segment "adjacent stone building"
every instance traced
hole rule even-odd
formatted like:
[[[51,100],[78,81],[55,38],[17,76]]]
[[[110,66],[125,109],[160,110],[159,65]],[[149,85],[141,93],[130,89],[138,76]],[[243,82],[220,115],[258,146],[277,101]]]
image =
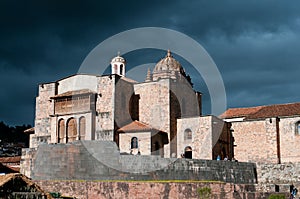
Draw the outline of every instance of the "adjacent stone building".
[[[125,154],[158,155],[162,157],[180,157],[210,159],[215,159],[217,155],[233,157],[232,137],[229,124],[213,116],[201,116],[201,93],[193,90],[191,79],[178,61],[174,58],[169,50],[166,56],[157,63],[152,72],[149,70],[145,77],[145,82],[137,82],[126,77],[126,60],[119,55],[111,60],[111,74],[106,75],[88,74],[78,74],[67,77],[54,82],[40,84],[36,104],[35,128],[34,133],[30,135],[30,148],[35,149],[42,143],[68,143],[81,140],[115,141],[121,153]]]
[[[300,103],[292,103],[288,104],[284,104],[243,108],[235,108],[229,109],[220,116],[225,119],[223,121],[231,122],[232,126],[235,147],[234,148],[235,158],[241,161],[246,161],[266,163],[277,163],[300,162],[300,152],[298,148],[300,144]]]

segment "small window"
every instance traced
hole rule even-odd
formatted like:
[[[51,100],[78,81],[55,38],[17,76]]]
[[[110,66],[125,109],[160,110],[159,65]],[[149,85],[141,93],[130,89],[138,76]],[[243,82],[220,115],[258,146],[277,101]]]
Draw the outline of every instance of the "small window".
[[[119,74],[123,75],[123,63],[122,65],[121,63],[120,68]]]
[[[133,137],[131,140],[131,149],[139,148],[138,147],[138,141],[137,137]]]
[[[184,133],[184,140],[192,140],[192,133],[191,128],[190,130],[189,128],[185,130]]]
[[[299,120],[296,124],[296,134],[299,135],[300,135],[300,122]]]

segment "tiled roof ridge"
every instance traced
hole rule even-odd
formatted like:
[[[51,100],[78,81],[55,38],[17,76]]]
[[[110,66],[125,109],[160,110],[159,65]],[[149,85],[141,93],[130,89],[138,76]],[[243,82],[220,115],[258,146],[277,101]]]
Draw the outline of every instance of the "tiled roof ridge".
[[[266,106],[255,113],[247,117],[247,119],[254,119],[265,118],[274,117],[285,116],[289,116],[300,115],[300,103],[298,102],[296,103],[277,104],[275,104]],[[298,106],[297,105],[299,106],[299,109],[298,114],[294,106]]]
[[[242,107],[238,108],[240,107],[230,108],[228,109],[218,117],[223,118],[227,118],[228,114],[230,118],[244,117],[250,114],[251,113],[245,113],[248,112],[256,112],[260,110],[265,107],[263,104],[262,106],[250,107]],[[236,114],[235,113],[233,117],[231,117],[230,116],[231,114],[231,112],[236,112],[234,111],[242,112],[244,113]],[[243,111],[247,110],[248,111],[244,112]]]
[[[0,162],[3,163],[7,163],[20,162],[21,158],[21,156],[15,156],[11,157],[0,157]]]
[[[295,103],[275,104],[269,105],[265,105],[253,107],[232,108],[230,108],[220,115],[221,118],[232,118],[245,117],[245,119],[255,119],[271,117],[284,116],[300,115],[300,102],[293,102]]]
[[[120,131],[125,131],[123,132],[130,131],[138,131],[140,130],[145,131],[149,130],[162,131],[160,130],[155,128],[146,123],[136,120],[135,120],[130,123],[124,126],[117,130]]]

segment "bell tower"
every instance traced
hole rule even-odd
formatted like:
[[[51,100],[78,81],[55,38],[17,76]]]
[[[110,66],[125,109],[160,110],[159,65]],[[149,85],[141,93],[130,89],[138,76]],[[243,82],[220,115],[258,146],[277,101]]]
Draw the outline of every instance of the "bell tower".
[[[111,60],[111,74],[115,74],[123,76],[125,76],[125,70],[126,60],[122,57],[121,57],[119,52],[118,51],[118,55]]]

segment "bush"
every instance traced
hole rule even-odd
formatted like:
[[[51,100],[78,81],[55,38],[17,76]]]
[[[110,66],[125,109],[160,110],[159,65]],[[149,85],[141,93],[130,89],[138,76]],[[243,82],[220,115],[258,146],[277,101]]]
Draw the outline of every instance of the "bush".
[[[271,194],[268,199],[285,199],[285,195],[281,194]]]
[[[202,188],[198,188],[197,191],[198,194],[200,199],[210,199],[211,197],[211,188],[209,187],[204,187]]]

